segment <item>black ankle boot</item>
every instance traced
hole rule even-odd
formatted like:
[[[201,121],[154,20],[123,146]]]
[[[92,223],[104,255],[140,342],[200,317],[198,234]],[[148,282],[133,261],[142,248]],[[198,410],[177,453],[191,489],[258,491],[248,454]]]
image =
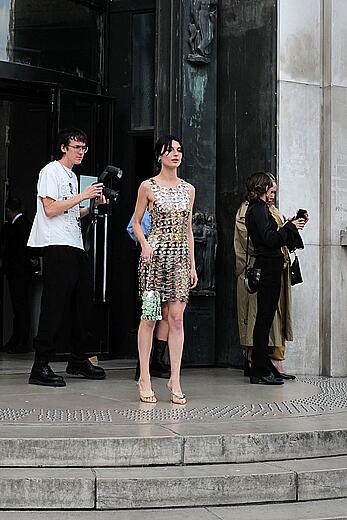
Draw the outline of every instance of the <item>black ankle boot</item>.
[[[136,367],[134,380],[137,381],[139,380],[140,374],[140,363],[138,359]]]
[[[272,360],[269,360],[268,365],[268,367],[275,378],[281,380],[283,379],[280,372],[278,370],[273,364],[271,361]]]
[[[166,378],[170,378],[170,371],[169,366],[165,364],[164,359],[165,353],[167,346],[167,341],[160,340],[154,337],[153,342],[153,352],[151,361],[150,366],[150,375],[153,377]]]
[[[170,367],[164,363],[164,359],[165,351],[167,347],[167,341],[159,340],[154,337],[153,342],[152,358],[151,360],[149,370],[150,368],[150,375],[153,377],[165,378],[169,379],[170,375]],[[140,375],[140,365],[139,360],[137,362],[134,380],[138,382]]]
[[[62,387],[67,386],[63,377],[55,374],[47,362],[39,361],[35,361],[30,374],[29,380],[29,384],[42,385],[40,386]]]

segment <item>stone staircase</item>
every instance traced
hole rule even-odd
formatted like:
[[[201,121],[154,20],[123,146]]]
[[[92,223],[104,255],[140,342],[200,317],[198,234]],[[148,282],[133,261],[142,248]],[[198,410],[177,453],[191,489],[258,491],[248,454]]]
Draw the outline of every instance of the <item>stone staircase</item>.
[[[143,429],[143,436],[113,437],[110,428],[104,436],[96,437],[87,427],[74,437],[70,430],[69,437],[62,435],[53,427],[38,428],[39,434],[23,425],[16,429],[16,438],[10,432],[5,437],[0,434],[0,518],[12,518],[10,511],[31,510],[76,510],[103,511],[172,508],[236,506],[264,503],[276,505],[285,504],[291,505],[320,500],[323,505],[329,505],[329,500],[338,501],[347,497],[347,430],[342,428],[306,431],[186,435],[173,434],[167,428],[167,435],[152,435],[150,425]],[[325,518],[344,518],[340,515]]]

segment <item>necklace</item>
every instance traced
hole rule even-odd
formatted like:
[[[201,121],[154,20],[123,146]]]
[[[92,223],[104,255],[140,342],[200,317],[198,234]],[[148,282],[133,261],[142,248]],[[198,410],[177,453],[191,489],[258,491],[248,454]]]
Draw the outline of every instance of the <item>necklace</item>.
[[[73,172],[70,173],[70,172],[63,164],[58,161],[59,163],[62,167],[64,171],[65,171],[69,178],[73,178]]]

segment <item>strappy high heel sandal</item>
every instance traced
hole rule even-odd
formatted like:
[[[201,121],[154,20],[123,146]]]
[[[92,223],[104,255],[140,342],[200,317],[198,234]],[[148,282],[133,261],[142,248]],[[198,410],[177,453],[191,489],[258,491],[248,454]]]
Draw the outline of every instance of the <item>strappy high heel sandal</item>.
[[[144,403],[152,404],[156,404],[158,400],[157,399],[154,392],[152,391],[153,392],[149,395],[147,395],[141,390],[139,382],[136,384],[138,385],[139,395],[140,401]]]
[[[173,393],[171,385],[170,385],[168,381],[167,386],[167,387],[171,395],[171,397],[170,399],[173,404],[184,405],[185,405],[187,401],[186,398],[185,394],[183,394],[180,396],[174,393]]]

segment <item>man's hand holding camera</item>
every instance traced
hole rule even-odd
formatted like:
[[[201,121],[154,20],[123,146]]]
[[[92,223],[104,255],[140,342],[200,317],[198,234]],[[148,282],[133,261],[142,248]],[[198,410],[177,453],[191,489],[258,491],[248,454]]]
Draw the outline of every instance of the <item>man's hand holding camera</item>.
[[[85,200],[87,200],[101,197],[103,192],[103,183],[99,182],[99,183],[92,184],[86,187],[83,192],[82,191],[80,195],[81,197],[81,202]]]
[[[95,204],[96,206],[108,203],[109,202],[103,194],[104,186],[103,182],[99,182],[93,184],[86,187],[85,190],[81,193],[82,201],[84,200],[95,199]]]

